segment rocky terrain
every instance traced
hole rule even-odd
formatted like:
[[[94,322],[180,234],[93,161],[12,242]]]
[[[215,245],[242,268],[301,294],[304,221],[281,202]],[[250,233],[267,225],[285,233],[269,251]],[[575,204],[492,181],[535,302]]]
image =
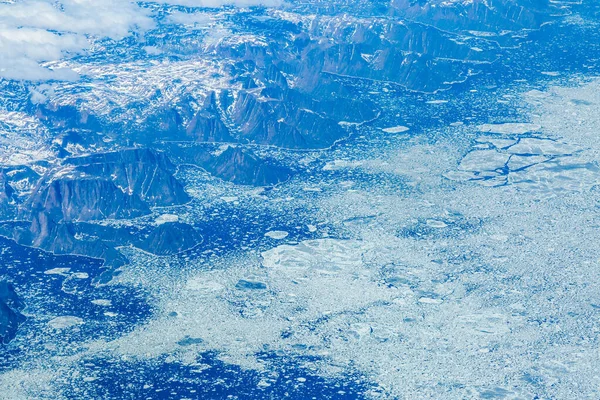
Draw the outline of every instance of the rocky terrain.
[[[19,325],[25,321],[25,317],[20,312],[24,306],[24,305],[16,293],[14,287],[5,281],[0,281],[0,343],[7,343],[14,338]]]

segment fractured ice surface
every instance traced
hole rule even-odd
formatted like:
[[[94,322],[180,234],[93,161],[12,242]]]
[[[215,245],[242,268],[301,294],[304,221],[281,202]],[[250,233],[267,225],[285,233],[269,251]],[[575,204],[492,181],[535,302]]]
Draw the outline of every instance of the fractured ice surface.
[[[571,155],[579,150],[574,146],[549,139],[529,138],[522,138],[515,144],[507,148],[508,153],[520,155],[532,155],[555,156],[564,156]]]
[[[508,161],[510,156],[508,154],[504,154],[491,150],[476,150],[467,154],[462,160],[459,166],[459,169],[467,171],[476,171],[484,173],[486,171],[494,171],[503,169]]]
[[[251,253],[212,263],[210,268],[200,268],[166,286],[180,287],[159,301],[163,315],[107,346],[117,354],[153,358],[167,353],[186,363],[198,349],[217,350],[223,360],[267,373],[268,367],[255,356],[262,351],[317,357],[308,363],[326,377],[345,373],[349,364],[366,374],[378,388],[369,395],[375,398],[531,398],[535,392],[545,398],[564,398],[598,394],[596,333],[599,328],[593,304],[598,304],[598,253],[594,194],[589,191],[598,178],[596,163],[599,152],[593,138],[593,124],[575,129],[553,112],[570,100],[567,92],[559,105],[545,103],[540,111],[540,133],[530,137],[511,128],[511,138],[489,136],[480,140],[494,147],[441,156],[423,143],[400,149],[387,160],[365,160],[371,174],[380,171],[407,176],[427,191],[413,191],[409,197],[395,192],[377,195],[357,187],[340,186],[340,193],[318,193],[317,206],[319,217],[343,228],[347,238],[315,238],[287,244],[272,244],[258,255]],[[449,191],[440,175],[451,170],[477,182],[503,178],[500,188],[454,182]],[[154,273],[142,272],[151,286],[165,287],[159,264]],[[139,280],[134,268],[125,272],[121,279]],[[590,96],[594,90],[586,86],[573,93]],[[546,196],[558,192],[579,194],[574,197]]]
[[[361,264],[361,256],[360,247],[356,244],[352,242],[339,241],[334,239],[317,239],[319,240],[306,241],[294,246],[286,245],[279,246],[271,250],[262,253],[263,260],[262,264],[267,268],[296,269],[304,270],[313,269],[317,269],[321,271],[334,271],[340,268],[357,266]]]
[[[301,188],[325,186],[315,177],[254,198],[265,208],[312,206],[310,218],[297,220],[297,229],[311,236],[298,238],[292,229],[277,224],[289,234],[281,243],[263,235],[271,228],[256,226],[260,246],[217,257],[190,259],[177,255],[156,259],[138,252],[111,284],[139,285],[154,295],[154,317],[117,339],[86,341],[81,355],[54,362],[73,371],[73,382],[84,382],[79,360],[110,354],[116,359],[184,366],[199,371],[209,368],[200,355],[212,351],[223,361],[259,373],[255,385],[259,391],[274,383],[278,361],[266,362],[259,354],[301,359],[306,369],[319,376],[341,379],[359,370],[372,389],[364,395],[369,398],[447,398],[598,398],[598,307],[600,303],[597,195],[593,190],[599,153],[595,138],[595,114],[585,114],[590,122],[572,127],[560,112],[579,112],[591,106],[572,102],[572,98],[595,102],[595,86],[576,89],[553,89],[562,95],[549,103],[544,96],[539,110],[541,130],[534,135],[496,136],[488,131],[462,147],[456,141],[441,139],[435,146],[420,138],[384,154],[374,151],[357,167],[363,175],[348,185],[347,166],[322,172],[337,183],[322,191],[305,192]],[[0,383],[16,392],[14,380],[27,384],[34,373],[42,377],[34,388],[39,394],[54,377],[45,367],[0,376]],[[53,322],[65,334],[87,326],[69,316]],[[383,177],[401,177],[407,188],[385,187]],[[234,205],[220,200],[226,189],[214,189],[215,203]],[[235,210],[242,213],[247,199],[240,195]],[[92,301],[97,308],[111,306],[99,296]],[[452,172],[467,177],[459,181],[442,178]],[[71,270],[49,270],[53,274],[72,276]],[[474,144],[490,143],[488,149],[474,149]],[[505,182],[501,185],[470,184],[474,182]],[[118,318],[118,314],[108,310],[107,317]]]
[[[503,134],[507,135],[512,134],[524,134],[530,132],[538,131],[542,127],[536,124],[530,123],[503,123],[501,124],[484,124],[479,126],[478,128],[481,132]]]
[[[516,185],[527,189],[544,191],[550,195],[565,191],[580,191],[589,189],[600,182],[600,171],[596,162],[591,157],[598,152],[598,144],[588,140],[587,134],[580,133],[592,128],[588,125],[595,118],[590,119],[591,114],[573,124],[574,121],[564,123],[563,129],[556,129],[557,121],[570,121],[573,117],[573,111],[567,112],[574,103],[568,100],[563,100],[569,105],[561,110],[564,120],[557,118],[557,112],[551,112],[549,108],[555,100],[543,94],[534,96],[527,92],[525,99],[534,99],[533,104],[540,108],[541,114],[535,116],[538,123],[487,124],[477,127],[481,132],[505,135],[514,135],[511,139],[489,136],[478,138],[476,142],[492,144],[493,148],[480,151],[475,145],[472,150],[466,154],[460,162],[457,170],[447,172],[444,177],[457,181],[473,181],[483,186]],[[533,131],[540,132],[534,136],[528,136]],[[542,103],[536,103],[540,98],[544,99]],[[582,104],[580,112],[586,112]]]

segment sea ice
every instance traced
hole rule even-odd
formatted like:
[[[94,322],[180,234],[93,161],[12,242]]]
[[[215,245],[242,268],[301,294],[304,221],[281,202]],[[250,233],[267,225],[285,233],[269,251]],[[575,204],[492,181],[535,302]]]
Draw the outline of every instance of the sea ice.
[[[84,324],[83,319],[73,316],[60,316],[62,317],[57,317],[49,321],[48,324],[51,328],[58,330],[66,329],[75,326]]]
[[[265,236],[276,240],[280,240],[286,238],[289,234],[288,232],[284,231],[270,231],[266,233],[265,232]]]
[[[382,129],[383,132],[392,134],[405,132],[411,129],[405,126],[394,126],[396,127],[391,127]]]
[[[537,131],[541,129],[541,125],[536,124],[532,123],[503,123],[501,124],[483,124],[478,127],[479,131],[487,133],[492,133],[510,135],[521,135],[526,133],[533,132]]]

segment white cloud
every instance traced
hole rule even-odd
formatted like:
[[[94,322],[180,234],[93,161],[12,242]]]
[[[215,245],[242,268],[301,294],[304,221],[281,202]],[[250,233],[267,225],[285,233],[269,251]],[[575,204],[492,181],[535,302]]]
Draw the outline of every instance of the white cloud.
[[[0,22],[21,26],[75,33],[110,37],[116,39],[126,36],[131,29],[139,28],[144,29],[152,27],[153,23],[143,10],[130,1],[104,0],[61,0],[58,8],[53,2],[46,0],[25,0],[20,2],[6,5],[0,7]]]
[[[11,79],[28,79],[32,80],[45,79],[65,79],[69,80],[75,78],[77,74],[64,70],[50,70],[39,65],[39,61],[46,61],[59,59],[64,52],[79,51],[85,47],[87,43],[84,38],[72,34],[60,35],[40,29],[30,28],[20,28],[0,26],[0,76]]]
[[[104,37],[119,39],[127,35],[133,30],[147,30],[155,24],[146,11],[130,1],[108,0],[62,0],[58,3],[48,0],[25,0],[11,3],[0,2],[0,77],[11,79],[40,80],[55,79],[74,79],[77,75],[71,71],[46,68],[39,63],[58,60],[66,54],[80,52],[90,45],[87,36]]]
[[[111,38],[117,40],[126,36],[133,31],[145,31],[155,26],[149,10],[141,7],[134,0],[0,0],[0,78],[40,81],[52,79],[63,80],[77,79],[77,74],[70,70],[51,68],[43,63],[61,60],[66,56],[84,51],[90,44],[90,38]],[[195,7],[218,7],[226,5],[233,5],[242,7],[262,5],[267,6],[275,6],[281,4],[282,0],[157,0],[158,3]],[[193,16],[176,13],[166,21],[178,24],[195,24],[203,26],[211,22],[206,16]],[[148,48],[154,55],[158,50]]]

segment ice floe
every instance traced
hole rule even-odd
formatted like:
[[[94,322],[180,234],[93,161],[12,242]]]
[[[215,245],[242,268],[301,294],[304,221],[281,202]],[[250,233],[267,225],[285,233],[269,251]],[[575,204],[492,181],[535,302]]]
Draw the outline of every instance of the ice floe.
[[[483,124],[478,126],[479,131],[486,133],[492,133],[508,135],[522,135],[526,133],[533,132],[540,130],[541,126],[537,124],[531,123],[503,123],[499,124]]]
[[[265,237],[268,237],[272,239],[279,240],[283,239],[287,237],[288,237],[289,233],[285,231],[270,231],[266,233],[265,232]]]
[[[383,128],[382,131],[386,133],[392,133],[392,134],[405,132],[411,129],[405,126],[394,126],[396,127]]]
[[[57,317],[49,321],[48,324],[50,327],[56,330],[61,330],[65,329],[84,324],[83,319],[73,316],[60,316],[62,317]]]

